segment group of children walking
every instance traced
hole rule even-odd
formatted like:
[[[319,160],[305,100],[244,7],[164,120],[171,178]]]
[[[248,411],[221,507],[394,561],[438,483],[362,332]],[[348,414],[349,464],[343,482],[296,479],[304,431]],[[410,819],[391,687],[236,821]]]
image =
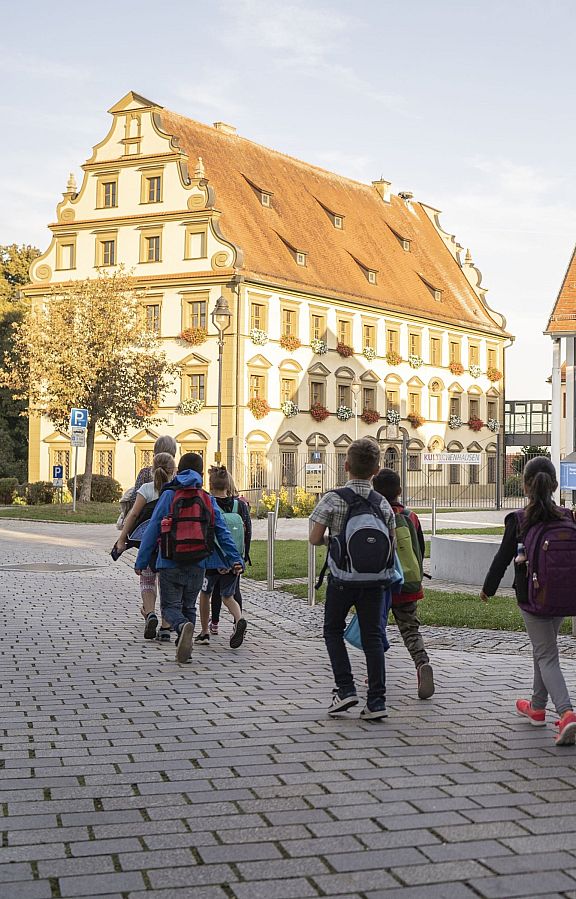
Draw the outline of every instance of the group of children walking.
[[[345,466],[349,479],[344,487],[326,492],[310,515],[310,543],[327,546],[328,577],[324,621],[324,637],[335,681],[329,715],[340,715],[359,703],[345,640],[347,616],[355,608],[367,670],[367,701],[359,717],[375,721],[387,717],[385,660],[386,624],[390,610],[415,666],[418,698],[429,699],[435,692],[433,670],[421,635],[417,604],[422,598],[424,539],[418,516],[401,503],[402,485],[396,471],[380,468],[380,447],[373,438],[362,438],[349,445]],[[116,557],[129,546],[139,546],[135,569],[139,576],[146,638],[170,641],[170,631],[176,632],[176,661],[183,663],[190,661],[193,642],[206,646],[217,632],[220,607],[223,603],[235,620],[229,646],[239,648],[248,628],[243,612],[239,580],[249,556],[252,529],[248,504],[236,494],[230,475],[222,465],[209,470],[209,493],[203,489],[203,459],[198,453],[184,453],[176,467],[175,445],[158,446],[151,467],[139,473],[132,505],[112,554]],[[576,523],[572,512],[554,504],[553,496],[558,487],[554,467],[548,458],[536,457],[525,466],[524,486],[528,501],[526,508],[506,516],[504,537],[479,595],[484,602],[494,595],[509,564],[514,560],[516,597],[533,647],[534,677],[532,697],[516,701],[516,711],[534,726],[545,726],[546,706],[550,696],[559,715],[556,745],[573,745],[576,741],[576,717],[559,663],[557,639],[564,616],[576,615]],[[157,577],[160,589],[161,627],[155,609]],[[195,642],[196,603],[199,598],[200,626]]]

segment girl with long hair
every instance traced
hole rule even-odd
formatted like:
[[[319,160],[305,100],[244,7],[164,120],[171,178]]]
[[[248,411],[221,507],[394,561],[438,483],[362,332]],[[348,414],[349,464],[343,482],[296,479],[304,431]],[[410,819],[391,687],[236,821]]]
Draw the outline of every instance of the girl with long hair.
[[[133,531],[146,506],[149,505],[150,515],[164,485],[174,478],[176,464],[174,456],[166,452],[160,452],[154,456],[151,470],[152,480],[141,485],[136,492],[136,498],[132,507],[125,519],[122,530],[116,544],[117,551],[121,553],[126,549],[128,537]],[[140,588],[142,604],[140,611],[145,620],[144,638],[151,640],[157,638],[158,620],[155,610],[157,591],[157,574],[148,567],[140,573]],[[161,642],[170,642],[170,626],[162,621],[162,627],[159,632],[159,638]]]
[[[540,527],[542,533],[554,522],[566,521],[565,536],[574,536],[569,533],[574,526],[574,517],[570,511],[556,505],[553,496],[558,487],[555,468],[548,457],[538,456],[527,462],[524,471],[524,489],[529,502],[522,513],[513,512],[505,517],[505,531],[501,545],[491,565],[480,594],[483,601],[495,595],[506,570],[514,558],[515,576],[514,586],[517,600],[533,650],[534,676],[531,700],[522,699],[516,700],[516,712],[535,726],[545,726],[547,700],[551,698],[559,716],[556,745],[573,745],[576,741],[576,717],[560,665],[557,638],[564,616],[549,613],[554,606],[554,596],[549,596],[541,611],[531,604],[528,578],[530,565],[534,567],[534,561],[528,558],[525,546],[534,534],[533,529]],[[574,544],[565,543],[566,553],[570,552]],[[576,615],[576,596],[573,609]]]

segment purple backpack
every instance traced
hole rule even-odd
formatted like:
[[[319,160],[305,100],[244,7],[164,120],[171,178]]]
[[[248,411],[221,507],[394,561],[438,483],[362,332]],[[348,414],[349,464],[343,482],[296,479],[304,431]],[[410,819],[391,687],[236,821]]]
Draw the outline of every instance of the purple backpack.
[[[529,529],[524,538],[527,561],[528,595],[527,603],[521,605],[525,610],[535,615],[546,616],[576,616],[576,523],[571,510],[563,509],[564,517],[534,525]],[[519,533],[522,532],[524,512],[516,512]]]

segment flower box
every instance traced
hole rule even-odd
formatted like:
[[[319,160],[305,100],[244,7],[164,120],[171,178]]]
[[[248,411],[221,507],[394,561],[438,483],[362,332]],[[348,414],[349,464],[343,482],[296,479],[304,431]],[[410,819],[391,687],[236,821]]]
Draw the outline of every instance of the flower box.
[[[313,352],[319,355],[323,355],[327,353],[328,349],[327,343],[323,339],[317,338],[313,338],[310,343]]]
[[[338,420],[342,421],[346,421],[350,420],[353,416],[353,412],[351,408],[345,405],[343,405],[338,407],[336,414]]]
[[[476,379],[480,377],[481,373],[481,369],[480,365],[476,364],[471,364],[469,367],[469,371],[472,377]]]
[[[484,422],[478,418],[469,418],[468,425],[471,430],[475,432],[479,432],[484,426]]]
[[[253,344],[261,346],[265,345],[268,341],[268,336],[266,332],[262,330],[257,328],[253,328],[250,332],[250,338]]]
[[[407,419],[411,424],[412,428],[417,428],[423,425],[425,420],[423,416],[418,413],[410,413],[407,415]]]
[[[291,352],[296,350],[301,347],[301,342],[299,338],[295,336],[289,335],[282,335],[280,339],[280,345],[285,349]]]
[[[191,328],[185,329],[180,333],[179,338],[183,341],[193,346],[197,346],[200,345],[206,341],[208,337],[208,332],[206,328],[198,327],[193,327]]]
[[[180,402],[179,407],[179,411],[183,414],[195,414],[199,413],[204,406],[204,401],[197,399],[188,399]]]
[[[402,361],[402,357],[397,351],[391,351],[386,354],[386,361],[389,365],[394,366],[399,365]]]
[[[363,356],[369,361],[373,361],[376,357],[376,350],[372,347],[366,346],[363,350]]]
[[[489,367],[487,371],[487,375],[489,380],[493,383],[500,381],[502,377],[502,373],[498,369],[494,367]]]
[[[354,351],[352,347],[342,343],[338,343],[336,348],[339,355],[345,358],[352,356]]]
[[[454,361],[449,364],[449,369],[452,374],[457,375],[462,375],[464,372],[464,366],[459,362]]]
[[[314,403],[310,409],[310,413],[314,420],[318,422],[324,421],[330,414],[326,407],[319,403]]]
[[[294,417],[299,413],[299,408],[292,400],[287,400],[281,403],[281,410],[285,417],[289,418]]]
[[[453,430],[457,430],[462,427],[462,418],[458,415],[450,415],[448,422],[448,427]]]
[[[248,401],[247,406],[248,408],[256,419],[263,419],[270,411],[270,407],[267,401],[262,398],[253,398]]]
[[[414,354],[408,355],[408,362],[410,366],[414,369],[419,369],[424,363],[423,359],[419,356]]]
[[[386,412],[386,419],[389,424],[397,426],[400,422],[401,418],[399,411],[395,409],[391,409]]]
[[[380,416],[379,412],[377,410],[369,409],[364,409],[361,415],[361,420],[368,424],[374,424],[379,420]]]
[[[486,424],[489,430],[494,433],[498,433],[499,429],[500,429],[500,425],[499,421],[493,418],[489,418]]]

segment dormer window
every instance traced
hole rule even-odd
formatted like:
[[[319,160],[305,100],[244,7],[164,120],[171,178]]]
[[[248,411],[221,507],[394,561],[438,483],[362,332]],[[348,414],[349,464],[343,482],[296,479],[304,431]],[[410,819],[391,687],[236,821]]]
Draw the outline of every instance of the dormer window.
[[[375,285],[377,284],[377,278],[378,270],[372,268],[367,264],[356,257],[352,254],[350,254],[362,271],[370,284]]]
[[[389,225],[388,226],[392,233],[396,238],[402,247],[405,252],[410,252],[411,246],[411,240],[401,234]]]
[[[434,299],[439,302],[442,300],[442,291],[439,289],[435,288],[434,291]]]
[[[409,252],[410,250],[410,240],[403,238],[402,241],[402,246],[404,250],[404,251]]]
[[[263,191],[260,192],[261,202],[262,206],[266,207],[270,207],[271,205],[271,194],[267,192]]]
[[[307,262],[307,254],[299,251],[297,251],[296,254],[296,261],[298,265],[302,266],[306,266]]]
[[[338,215],[334,215],[333,219],[333,223],[335,228],[341,230],[343,229],[343,219],[342,217]]]
[[[442,301],[442,289],[434,285],[429,281],[421,274],[418,274],[420,278],[432,295],[435,301],[440,302]]]
[[[369,270],[371,269],[367,270],[367,276],[369,283],[375,285],[377,282],[377,272],[374,270]]]

